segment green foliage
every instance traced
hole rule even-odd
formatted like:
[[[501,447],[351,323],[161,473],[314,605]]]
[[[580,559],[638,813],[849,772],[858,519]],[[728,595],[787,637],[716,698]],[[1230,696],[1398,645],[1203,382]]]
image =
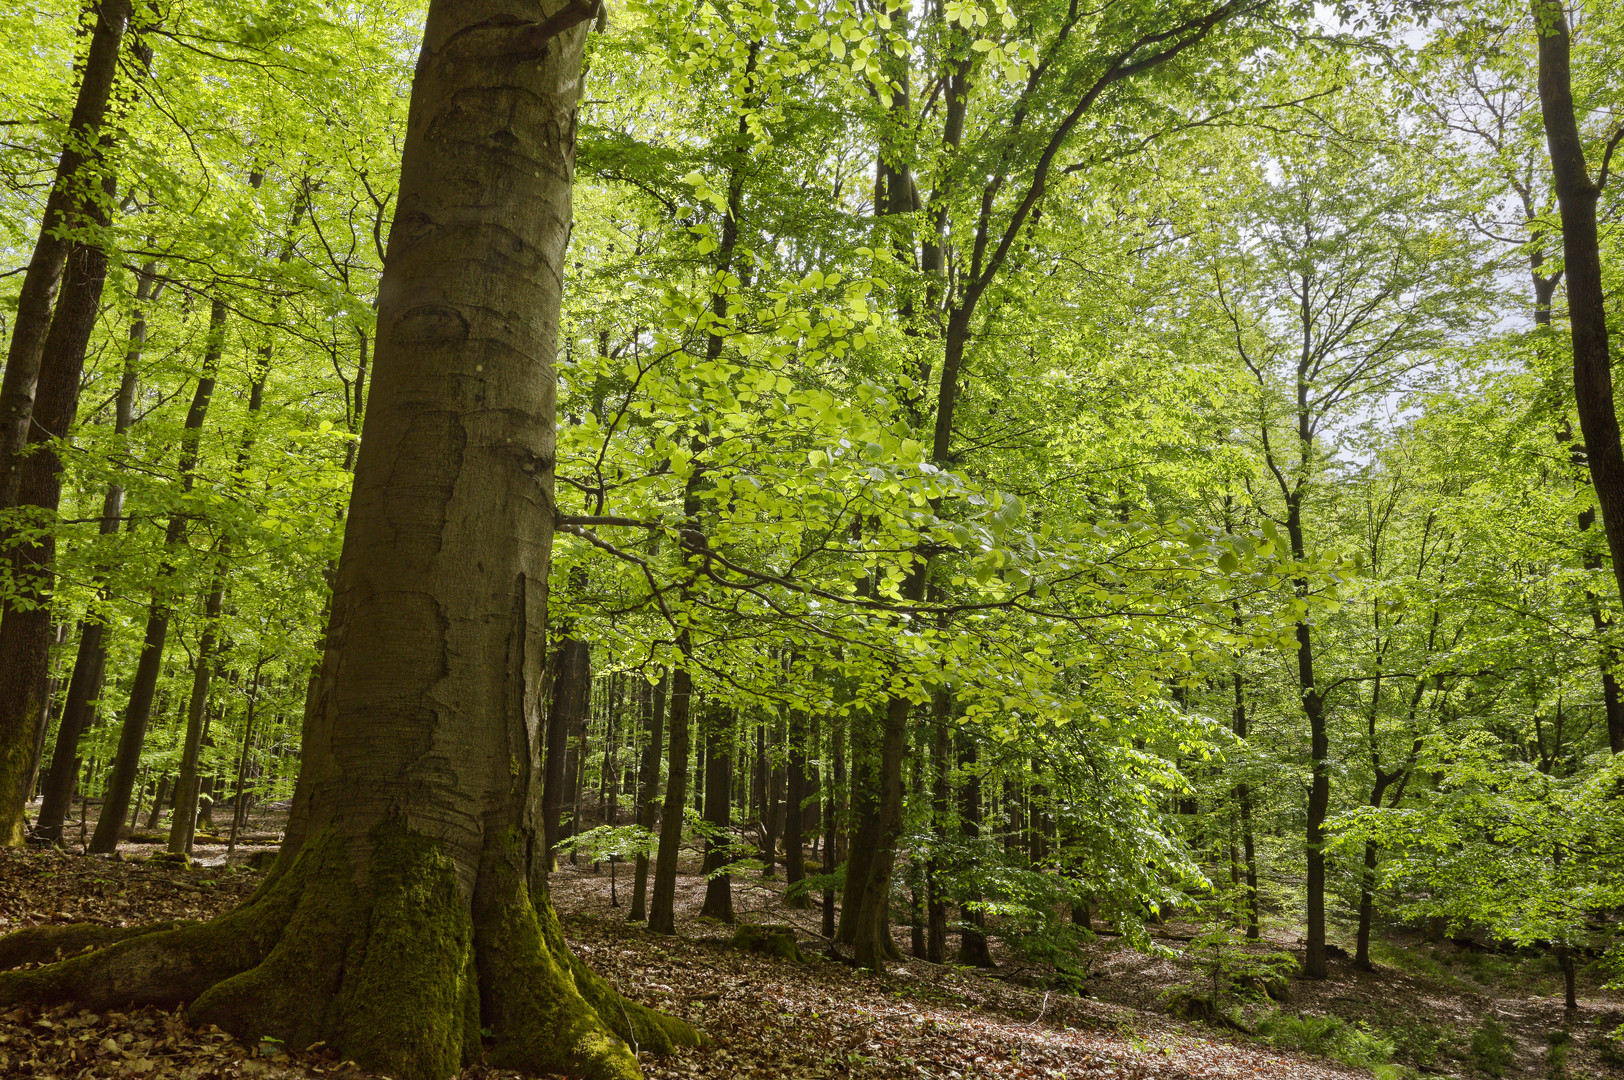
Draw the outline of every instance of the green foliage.
[[[1493,1077],[1503,1076],[1514,1060],[1514,1048],[1503,1028],[1492,1015],[1484,1018],[1470,1038],[1470,1059],[1475,1068]]]
[[[1206,994],[1212,1013],[1218,1014],[1226,994],[1253,1001],[1283,1000],[1286,996],[1289,978],[1297,972],[1300,963],[1288,952],[1256,952],[1235,929],[1226,923],[1211,923],[1204,932],[1191,940],[1184,950],[1184,958],[1193,965],[1198,977],[1192,990]]]
[[[1283,1048],[1331,1057],[1351,1067],[1373,1069],[1390,1063],[1395,1048],[1391,1039],[1363,1023],[1351,1023],[1339,1017],[1303,1014],[1273,1013],[1258,1021],[1257,1032],[1274,1044]]]

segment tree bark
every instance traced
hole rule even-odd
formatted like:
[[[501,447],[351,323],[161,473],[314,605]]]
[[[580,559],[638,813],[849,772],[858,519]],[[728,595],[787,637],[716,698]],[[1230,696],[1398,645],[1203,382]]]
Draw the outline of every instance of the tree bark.
[[[639,808],[637,824],[644,829],[652,832],[658,812],[659,780],[666,696],[669,676],[662,672],[661,678],[649,697],[647,718],[648,744],[644,752],[639,783]],[[646,898],[649,864],[648,854],[639,854],[636,861],[633,897],[628,921],[642,921],[646,919]]]
[[[74,241],[72,232],[97,212],[98,196],[92,165],[100,158],[100,141],[118,67],[120,46],[132,13],[132,0],[100,0],[87,5],[92,25],[75,104],[35,243],[20,290],[4,376],[0,383],[0,509],[15,505],[21,481],[18,455],[29,440],[30,421],[47,338],[54,320],[52,311]]]
[[[1258,875],[1252,814],[1252,794],[1250,784],[1243,781],[1235,786],[1234,791],[1239,813],[1242,838],[1245,892],[1244,899],[1244,920],[1247,940],[1260,940],[1260,920],[1258,890]],[[1234,734],[1244,742],[1249,735],[1249,723],[1242,676],[1238,671],[1232,675],[1234,699],[1232,723]]]
[[[532,0],[431,0],[408,118],[400,193],[380,290],[375,379],[335,583],[332,625],[288,833],[277,867],[251,901],[217,920],[139,936],[54,965],[0,975],[0,1003],[78,1001],[92,1008],[189,1003],[188,1016],[254,1040],[273,1037],[292,1047],[323,1041],[344,1060],[406,1080],[443,1080],[478,1055],[495,1068],[628,1080],[640,1072],[627,1040],[651,1052],[698,1040],[692,1029],[623,999],[568,952],[546,893],[527,889],[536,840],[530,788],[538,770],[547,583],[553,518],[553,373],[583,40],[592,6],[539,8]]]
[[[690,710],[692,694],[692,681],[686,667],[678,667],[671,679],[669,769],[656,862],[656,868],[649,920],[649,930],[668,935],[675,933],[674,908],[675,886],[687,801],[687,772],[690,747]],[[685,627],[678,635],[678,652],[686,657],[691,649],[689,632]]]
[[[731,830],[732,786],[733,782],[732,753],[733,730],[729,710],[713,703],[707,709],[703,725],[706,744],[706,805],[705,820],[716,835],[706,839],[703,868],[706,879],[706,892],[700,915],[732,924],[735,920],[732,903],[730,875],[717,872],[728,863],[728,847]]]
[[[934,695],[931,756],[932,766],[932,828],[934,840],[938,849],[946,843],[951,794],[949,769],[951,746],[948,722],[952,714],[952,697],[947,687],[940,687]],[[946,963],[947,908],[946,895],[940,880],[943,868],[939,855],[934,851],[925,866],[926,910],[926,960],[935,963]]]
[[[822,869],[825,876],[833,876],[838,866],[837,839],[839,835],[839,794],[845,786],[845,725],[837,721],[832,723],[830,738],[832,762],[831,779],[825,786],[826,791],[823,828],[823,846]],[[822,896],[822,935],[832,941],[836,938],[836,892],[831,886],[825,886]]]
[[[172,613],[173,556],[182,543],[191,516],[180,509],[172,512],[167,526],[160,566],[150,602],[144,640],[126,709],[118,749],[101,814],[89,848],[92,853],[113,853],[119,840],[118,829],[140,759],[159,677]],[[205,357],[183,429],[178,469],[183,497],[193,491],[202,430],[210,405],[224,342],[227,307],[219,298],[212,302]]]
[[[961,792],[961,827],[965,840],[973,846],[980,837],[982,814],[981,776],[978,767],[978,752],[973,738],[965,737],[961,743],[959,759],[963,781]],[[984,968],[994,967],[985,932],[985,914],[974,906],[982,898],[973,892],[967,891],[960,900],[962,918],[960,932],[959,963]]]
[[[802,910],[810,905],[807,894],[796,886],[805,878],[803,827],[803,803],[806,797],[805,715],[794,710],[789,717],[788,734],[785,829],[783,838],[786,891],[786,906]]]
[[[1570,70],[1570,37],[1563,6],[1558,0],[1533,0],[1539,59],[1538,86],[1554,184],[1562,222],[1564,266],[1572,344],[1575,397],[1585,451],[1620,595],[1624,601],[1624,452],[1614,403],[1605,293],[1602,276],[1597,215],[1597,205],[1605,178],[1592,180],[1575,111]],[[1624,751],[1624,731],[1608,731],[1613,753]]]
[[[24,839],[24,809],[31,797],[45,714],[56,545],[54,528],[47,528],[37,539],[17,545],[10,553],[15,589],[26,605],[8,603],[0,620],[0,846],[18,846]],[[82,371],[107,272],[107,255],[98,245],[75,243],[68,258],[61,295],[38,361],[37,397],[29,387],[33,411],[26,438],[28,454],[13,454],[16,481],[11,505],[34,507],[50,523],[60,504],[62,463],[51,443],[67,436],[76,416]],[[91,210],[97,224],[106,224],[105,212],[94,203]]]

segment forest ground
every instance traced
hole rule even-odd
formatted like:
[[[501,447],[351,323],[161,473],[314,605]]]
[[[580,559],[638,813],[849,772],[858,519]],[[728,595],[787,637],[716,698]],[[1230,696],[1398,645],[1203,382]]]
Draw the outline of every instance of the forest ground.
[[[1248,1027],[1271,1027],[1273,1040],[1177,1021],[1166,1013],[1162,992],[1191,981],[1191,967],[1178,959],[1143,956],[1108,935],[1089,947],[1087,997],[1043,988],[1047,970],[1002,956],[992,974],[907,959],[879,977],[822,959],[817,910],[787,911],[779,883],[752,875],[735,879],[734,906],[741,921],[794,925],[809,960],[801,966],[730,949],[731,927],[696,919],[705,886],[694,861],[678,881],[678,939],[657,938],[623,920],[632,881],[628,865],[617,867],[612,892],[610,867],[564,866],[553,876],[553,895],[573,948],[629,995],[699,1024],[712,1039],[706,1047],[643,1062],[649,1080],[749,1078],[796,1080],[1031,1078],[1166,1080],[1328,1078],[1372,1075],[1324,1054],[1380,1066],[1376,1075],[1518,1076],[1574,1079],[1624,1075],[1606,1060],[1601,1032],[1624,1022],[1624,1002],[1597,989],[1598,977],[1584,974],[1580,1011],[1564,1017],[1555,967],[1540,956],[1510,956],[1394,933],[1380,944],[1377,974],[1359,972],[1339,958],[1326,982],[1290,981],[1290,1000],[1277,1011],[1252,1007],[1239,1016]],[[103,1013],[22,1007],[0,1015],[0,1077],[101,1078],[327,1077],[366,1080],[367,1075],[318,1051],[244,1046],[220,1032],[191,1030],[180,1016],[149,1010]],[[88,919],[113,923],[209,917],[247,897],[262,876],[240,864],[263,846],[248,843],[225,866],[223,846],[200,844],[192,871],[145,861],[161,845],[124,844],[121,861],[38,850],[0,852],[0,934],[27,925]],[[1176,949],[1199,928],[1175,921],[1157,928],[1160,944]],[[1496,1064],[1495,1041],[1482,1036],[1484,1017],[1494,1017],[1506,1035]],[[496,1080],[512,1075],[475,1066],[461,1080]],[[907,953],[906,927],[898,927],[898,949]]]

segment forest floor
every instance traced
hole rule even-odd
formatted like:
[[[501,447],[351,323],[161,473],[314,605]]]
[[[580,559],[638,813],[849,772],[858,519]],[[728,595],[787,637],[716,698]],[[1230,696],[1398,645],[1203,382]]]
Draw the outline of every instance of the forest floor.
[[[1369,1077],[1395,1077],[1420,1075],[1582,1078],[1624,1075],[1605,1062],[1602,1032],[1624,1021],[1624,1003],[1584,981],[1581,1010],[1564,1016],[1554,968],[1542,958],[1508,956],[1396,937],[1379,951],[1379,973],[1361,973],[1337,959],[1326,982],[1291,981],[1289,1002],[1277,1010],[1236,1013],[1247,1027],[1270,1032],[1268,1038],[1177,1021],[1167,1014],[1161,992],[1191,981],[1191,967],[1180,959],[1147,957],[1104,935],[1089,949],[1087,996],[1040,988],[1046,972],[1001,956],[1000,969],[989,973],[909,959],[876,976],[822,959],[817,910],[787,911],[778,882],[735,878],[734,905],[740,921],[794,925],[809,962],[799,965],[730,949],[731,928],[696,918],[705,885],[695,866],[679,877],[679,938],[658,938],[624,920],[632,876],[624,863],[614,873],[567,865],[553,876],[553,894],[573,948],[628,995],[698,1024],[711,1038],[707,1047],[643,1061],[649,1080],[717,1079],[812,1080],[1035,1078],[1154,1080]],[[0,1077],[99,1078],[368,1078],[329,1056],[244,1045],[218,1031],[191,1030],[181,1015],[149,1010],[100,1013],[22,1006],[0,1015]],[[248,896],[262,875],[241,865],[260,845],[241,847],[226,866],[223,847],[199,846],[200,865],[191,871],[144,862],[157,845],[128,844],[120,861],[40,850],[0,852],[0,934],[27,925],[85,920],[121,923],[214,916]],[[1163,944],[1176,950],[1197,928],[1174,922],[1158,929]],[[514,1075],[474,1066],[461,1080],[497,1080]],[[1503,1038],[1482,1035],[1491,1016]],[[898,928],[898,946],[907,952],[906,928]]]

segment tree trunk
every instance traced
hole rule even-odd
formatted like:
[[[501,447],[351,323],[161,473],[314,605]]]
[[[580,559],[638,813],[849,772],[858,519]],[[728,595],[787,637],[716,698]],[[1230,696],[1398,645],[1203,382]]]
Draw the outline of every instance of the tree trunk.
[[[17,545],[10,553],[14,590],[27,604],[8,603],[0,620],[0,846],[17,846],[23,842],[25,807],[32,795],[46,705],[56,544],[54,530],[46,529],[37,539]],[[50,520],[60,504],[62,464],[52,442],[67,436],[76,416],[82,370],[107,271],[107,256],[99,246],[75,243],[69,256],[61,295],[38,361],[37,398],[29,387],[33,410],[26,438],[30,453],[16,456],[16,484],[12,504],[36,507]],[[105,211],[93,210],[99,224],[106,224]]]
[[[649,922],[650,931],[669,935],[675,933],[674,908],[675,887],[687,801],[687,773],[689,754],[692,681],[686,667],[678,667],[671,677],[669,772],[663,809]],[[678,651],[686,658],[691,648],[689,631],[685,628],[678,635]]]
[[[1234,788],[1239,813],[1243,848],[1245,895],[1244,899],[1246,936],[1248,940],[1260,940],[1260,923],[1258,889],[1258,876],[1252,815],[1251,786],[1243,781]],[[1243,742],[1248,738],[1249,724],[1242,676],[1237,672],[1232,675],[1234,696],[1233,733]]]
[[[803,829],[803,803],[806,797],[805,788],[806,760],[805,743],[806,735],[804,714],[794,710],[789,717],[788,737],[785,828],[783,837],[786,890],[786,907],[803,909],[809,906],[808,894],[796,887],[805,877]]]
[[[764,723],[757,727],[758,739],[758,760],[762,782],[762,810],[761,825],[763,836],[763,878],[775,877],[775,859],[780,833],[779,827],[781,806],[782,772],[771,761],[767,752],[767,738],[768,724]],[[776,739],[777,723],[771,726]]]
[[[1614,404],[1605,294],[1601,267],[1597,213],[1600,185],[1591,177],[1575,112],[1570,72],[1570,38],[1563,5],[1555,0],[1532,0],[1539,54],[1539,92],[1554,184],[1562,222],[1565,275],[1572,343],[1575,398],[1588,462],[1620,595],[1624,599],[1624,448]],[[1624,730],[1608,732],[1613,753],[1624,751]]]
[[[1307,807],[1306,830],[1306,945],[1303,975],[1312,979],[1324,979],[1328,973],[1326,948],[1324,826],[1328,812],[1330,788],[1328,735],[1323,697],[1315,682],[1312,630],[1307,621],[1298,621],[1295,628],[1298,689],[1302,709],[1310,730],[1311,783]],[[1300,561],[1306,557],[1305,542],[1301,513],[1301,487],[1287,501],[1287,531],[1294,558]],[[1299,596],[1308,588],[1306,580],[1298,579],[1294,584]]]
[[[16,505],[21,482],[18,455],[29,439],[30,423],[48,335],[54,322],[53,309],[74,241],[72,234],[86,219],[98,213],[97,179],[92,167],[101,157],[102,131],[118,67],[120,46],[132,12],[132,0],[103,0],[89,5],[91,28],[89,46],[82,66],[77,96],[31,257],[20,289],[4,375],[0,385],[0,509]]]
[[[149,830],[157,829],[161,821],[161,814],[171,802],[172,788],[169,775],[165,773],[158,778],[155,787],[154,796],[145,827]]]
[[[117,826],[128,803],[131,786],[139,761],[158,683],[171,616],[173,555],[183,542],[190,515],[178,509],[170,515],[164,542],[164,552],[152,593],[144,639],[126,711],[117,754],[100,818],[89,849],[94,853],[112,853],[118,843]],[[182,496],[193,491],[202,428],[208,413],[224,342],[226,306],[220,299],[213,300],[203,366],[183,428],[179,466]]]
[[[293,1047],[324,1041],[341,1059],[406,1080],[443,1080],[476,1057],[497,1068],[622,1080],[640,1075],[627,1041],[652,1052],[698,1040],[692,1029],[623,999],[568,952],[546,893],[527,889],[535,838],[529,789],[538,770],[540,699],[552,519],[553,373],[583,36],[594,7],[540,9],[530,0],[431,0],[407,125],[400,193],[380,290],[376,371],[334,591],[332,627],[282,858],[251,901],[217,920],[139,936],[48,967],[0,974],[0,1003],[77,1001],[91,1008],[188,1003],[189,1018],[255,1040],[271,1037]]]
[[[265,659],[263,654],[257,661],[247,700],[241,749],[233,793],[233,813],[227,849],[228,858],[234,851],[239,833],[243,825],[246,811],[246,796],[245,787],[249,769],[249,760],[254,732],[254,722],[259,693],[261,673]]]
[[[881,828],[882,801],[878,789],[881,782],[879,755],[870,724],[853,724],[851,742],[850,813],[847,825],[846,867],[836,938],[839,944],[854,944],[857,933],[857,918]]]
[[[107,624],[103,620],[87,616],[80,620],[80,650],[73,660],[73,674],[68,681],[68,696],[62,707],[62,723],[57,724],[57,741],[45,779],[45,791],[34,830],[41,840],[56,844],[62,842],[62,824],[73,801],[73,789],[80,773],[80,739],[89,728],[107,669]],[[136,273],[135,302],[114,415],[114,437],[126,436],[135,421],[135,389],[140,369],[141,351],[146,345],[146,306],[157,299],[163,284],[152,281],[157,264],[150,261]],[[101,537],[117,536],[123,516],[123,485],[113,482],[102,499]],[[102,604],[112,599],[112,588],[105,583],[96,593]]]
[[[845,725],[834,721],[830,738],[833,762],[831,780],[825,785],[826,791],[823,830],[823,854],[822,867],[824,875],[833,875],[838,866],[837,838],[839,834],[839,794],[845,786]],[[832,940],[836,938],[836,895],[833,887],[825,886],[822,896],[822,936]]]
[[[730,710],[712,703],[707,709],[703,725],[706,744],[706,809],[705,820],[716,835],[706,839],[703,868],[707,881],[701,915],[729,923],[735,922],[732,904],[730,875],[716,872],[727,864],[731,822],[733,772],[732,765],[732,746],[733,734]]]
[[[973,739],[966,736],[961,744],[959,759],[963,780],[961,795],[961,829],[966,840],[973,846],[980,836],[982,815],[981,796],[981,776],[978,767],[977,748]],[[958,963],[986,968],[994,967],[984,930],[985,915],[973,905],[981,899],[978,895],[967,893],[961,900],[961,921]]]
[[[948,721],[952,712],[952,699],[948,688],[942,687],[936,691],[933,702],[932,749],[932,826],[933,838],[938,850],[946,841],[951,794],[949,773],[951,747]],[[926,960],[935,963],[946,963],[947,908],[946,897],[940,878],[943,868],[938,854],[934,851],[925,866],[926,898]]]
[[[569,737],[577,716],[589,702],[590,655],[588,643],[566,636],[555,655],[551,702],[546,718],[544,771],[542,802],[543,848],[546,864],[551,868],[555,859],[554,847],[561,841],[564,810],[568,804]]]
[[[218,621],[223,607],[223,582],[217,579],[207,598],[203,615],[203,626],[196,656],[191,691],[188,698],[182,756],[176,783],[175,810],[172,816],[167,851],[178,854],[190,854],[195,828],[198,797],[198,767],[203,735],[203,722],[207,704],[210,679],[215,662],[215,650]]]
[[[664,672],[648,699],[646,722],[649,742],[643,754],[639,784],[639,808],[637,824],[646,830],[652,831],[658,812],[659,780],[666,695],[669,677]],[[636,861],[633,897],[628,921],[642,921],[646,919],[646,898],[649,863],[649,855],[639,854]]]

